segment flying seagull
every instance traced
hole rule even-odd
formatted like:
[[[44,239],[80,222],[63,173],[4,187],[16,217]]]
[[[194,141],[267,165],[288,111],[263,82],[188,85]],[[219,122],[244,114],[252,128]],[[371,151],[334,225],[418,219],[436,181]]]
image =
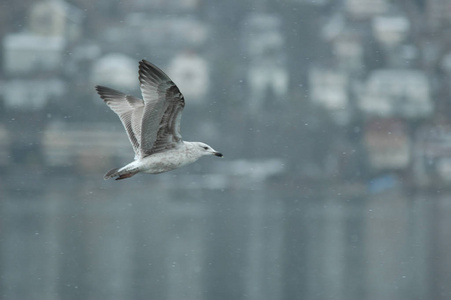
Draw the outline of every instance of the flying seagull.
[[[184,142],[180,133],[180,122],[183,109],[185,105],[184,97],[172,80],[160,69],[146,60],[141,60],[139,64],[139,79],[143,100],[103,86],[95,86],[97,92],[104,101],[119,117],[126,131],[133,148],[135,155],[134,161],[120,168],[112,169],[103,176],[105,180],[112,178],[118,180],[128,178],[140,172],[156,174],[169,171],[193,162],[205,155],[215,155],[219,157],[224,156],[219,152],[215,151],[211,146],[201,142]]]

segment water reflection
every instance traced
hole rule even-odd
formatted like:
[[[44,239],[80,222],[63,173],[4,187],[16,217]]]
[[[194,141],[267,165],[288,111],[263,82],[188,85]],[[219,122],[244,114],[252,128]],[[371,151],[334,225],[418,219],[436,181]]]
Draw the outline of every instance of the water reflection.
[[[105,182],[97,177],[56,177],[44,182],[29,178],[11,176],[10,181],[3,184],[0,210],[1,240],[0,279],[2,299],[332,299],[445,299],[449,292],[450,266],[448,251],[451,237],[447,231],[450,226],[451,197],[445,194],[410,194],[399,190],[370,196],[362,187],[323,188],[310,186],[282,189],[276,185],[258,188],[210,190],[197,187],[192,189],[170,187],[164,178],[144,176],[124,184]]]

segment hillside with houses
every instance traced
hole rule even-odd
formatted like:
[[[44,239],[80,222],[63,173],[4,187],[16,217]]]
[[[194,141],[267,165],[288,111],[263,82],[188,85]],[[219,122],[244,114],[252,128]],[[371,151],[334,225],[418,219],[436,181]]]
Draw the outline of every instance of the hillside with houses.
[[[28,165],[62,171],[98,172],[111,162],[128,160],[130,150],[127,139],[116,119],[104,106],[93,88],[98,83],[136,95],[140,93],[137,81],[137,62],[144,57],[162,67],[178,85],[187,99],[187,115],[183,120],[185,133],[199,132],[213,143],[219,143],[217,119],[228,123],[226,141],[240,141],[228,150],[231,158],[264,162],[276,158],[283,167],[280,175],[315,181],[335,179],[345,182],[366,182],[382,177],[397,178],[393,184],[427,187],[432,184],[445,185],[451,181],[451,149],[447,141],[451,138],[450,111],[451,45],[447,38],[451,15],[451,5],[448,1],[430,0],[426,1],[350,0],[337,1],[291,0],[272,2],[249,1],[224,3],[181,0],[149,2],[140,1],[101,3],[94,8],[88,1],[43,0],[24,6],[11,5],[2,10],[4,18],[1,32],[0,118],[0,167],[7,169]],[[9,13],[19,13],[21,19],[8,18]],[[256,150],[251,154],[246,151],[250,146]]]

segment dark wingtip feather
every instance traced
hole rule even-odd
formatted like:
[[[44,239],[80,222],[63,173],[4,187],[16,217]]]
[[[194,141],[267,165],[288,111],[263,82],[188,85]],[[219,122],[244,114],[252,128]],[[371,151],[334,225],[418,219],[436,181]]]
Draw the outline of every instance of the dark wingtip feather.
[[[95,88],[100,97],[106,102],[112,97],[126,97],[126,95],[121,92],[118,91],[104,86],[96,85]]]
[[[168,76],[159,68],[145,59],[142,59],[139,63],[139,74],[141,78],[144,77],[151,79],[154,78],[158,79],[162,81],[170,80]]]
[[[110,91],[110,92],[112,91],[116,93],[121,93],[113,89],[106,87],[107,86],[96,85],[95,88],[98,93],[106,92]]]
[[[95,87],[96,92],[100,95],[101,91],[105,88],[103,86],[97,85]]]
[[[96,85],[95,88],[98,94],[102,97],[103,93],[104,93],[110,88],[108,88],[104,86]]]

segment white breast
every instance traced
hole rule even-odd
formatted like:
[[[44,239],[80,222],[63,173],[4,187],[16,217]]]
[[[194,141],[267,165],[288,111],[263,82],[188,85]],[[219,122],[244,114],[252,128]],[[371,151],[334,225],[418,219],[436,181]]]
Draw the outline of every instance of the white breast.
[[[193,162],[199,158],[193,155],[190,151],[186,151],[185,147],[181,147],[181,148],[153,154],[142,159],[138,163],[142,172],[155,174],[169,171]]]

